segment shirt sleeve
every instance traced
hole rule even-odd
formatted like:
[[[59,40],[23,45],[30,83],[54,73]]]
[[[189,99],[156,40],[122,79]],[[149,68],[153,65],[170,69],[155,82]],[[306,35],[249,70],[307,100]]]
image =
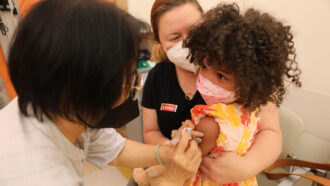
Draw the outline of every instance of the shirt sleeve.
[[[148,76],[143,88],[142,102],[141,103],[142,106],[147,108],[154,109],[156,108],[156,104],[154,100],[155,93],[156,87],[155,80],[158,78],[154,76],[156,75],[155,71],[157,67],[156,65],[149,73]]]
[[[9,180],[7,180],[4,183],[5,186],[16,186],[20,185],[29,186],[85,186],[81,177],[73,174],[73,171],[71,171],[64,166],[56,166],[54,167],[50,167],[49,169],[36,172],[30,172],[26,175],[21,176],[19,177],[15,177]],[[2,183],[0,180],[0,185],[2,185]]]
[[[126,139],[122,137],[119,133],[117,133],[115,129],[111,128],[107,128],[105,129],[100,129],[91,131],[90,143],[88,149],[87,157],[87,161],[101,168],[105,167],[110,162],[115,159],[122,150],[126,142]]]

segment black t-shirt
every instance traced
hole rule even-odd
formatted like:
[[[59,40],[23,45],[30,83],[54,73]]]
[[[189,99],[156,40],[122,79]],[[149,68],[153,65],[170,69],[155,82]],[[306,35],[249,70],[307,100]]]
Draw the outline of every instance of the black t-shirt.
[[[148,77],[145,83],[143,92],[142,101],[142,106],[148,108],[156,110],[157,114],[157,119],[160,130],[165,137],[171,139],[171,131],[180,127],[182,122],[187,119],[191,119],[191,115],[190,111],[195,105],[200,104],[206,104],[198,91],[197,90],[194,96],[191,100],[187,100],[183,91],[180,86],[178,81],[174,64],[169,62],[161,62],[156,65],[149,73]]]

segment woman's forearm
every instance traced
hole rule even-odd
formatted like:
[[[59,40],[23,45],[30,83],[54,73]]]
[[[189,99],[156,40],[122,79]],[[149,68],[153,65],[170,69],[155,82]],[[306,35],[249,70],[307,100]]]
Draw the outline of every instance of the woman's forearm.
[[[147,144],[162,144],[169,139],[163,136],[158,125],[157,118],[157,113],[155,109],[151,109],[149,108],[143,107],[143,135],[144,139]]]
[[[111,162],[108,164],[112,165],[128,167],[146,167],[155,165],[159,164],[156,157],[155,152],[155,145],[145,144],[137,142],[131,140],[127,140],[123,149],[117,157]],[[168,160],[168,156],[172,151],[172,147],[168,146],[162,146],[159,148],[159,152],[161,160],[166,163]]]
[[[144,139],[147,144],[154,144],[154,145],[158,144],[162,144],[170,139],[167,139],[169,138],[164,137],[160,131],[146,131],[148,132],[144,132]]]

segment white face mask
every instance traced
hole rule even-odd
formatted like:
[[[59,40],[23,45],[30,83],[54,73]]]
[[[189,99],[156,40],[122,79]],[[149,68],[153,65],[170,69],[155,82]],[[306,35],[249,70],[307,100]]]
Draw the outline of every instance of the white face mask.
[[[168,59],[176,65],[186,70],[196,73],[199,68],[199,66],[194,64],[190,62],[190,58],[186,58],[189,54],[189,49],[187,48],[183,48],[182,45],[183,41],[181,41],[179,42],[168,50],[166,51]]]
[[[200,93],[207,105],[211,105],[215,104],[220,103],[230,104],[236,101],[236,91],[239,89],[237,89],[233,91],[229,91],[215,84],[200,74],[199,73],[197,79],[196,83],[196,87],[197,89]]]

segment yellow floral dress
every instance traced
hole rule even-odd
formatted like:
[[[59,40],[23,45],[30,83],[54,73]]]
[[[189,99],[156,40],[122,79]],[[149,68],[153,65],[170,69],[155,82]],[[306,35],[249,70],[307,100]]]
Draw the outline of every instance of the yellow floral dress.
[[[209,105],[196,105],[191,111],[192,116],[192,120],[197,126],[200,120],[200,119],[206,116],[213,116],[218,124],[220,128],[219,135],[217,139],[217,147],[210,153],[218,153],[222,151],[230,151],[235,152],[239,155],[244,156],[246,152],[248,152],[252,145],[256,134],[260,127],[260,119],[258,115],[258,110],[251,112],[246,112],[242,105],[238,104],[232,104],[228,105],[220,103],[219,104]],[[235,183],[227,184],[216,184],[207,178],[207,176],[203,175],[199,169],[197,174],[188,180],[185,185],[188,186],[257,186],[256,177],[243,181]]]

